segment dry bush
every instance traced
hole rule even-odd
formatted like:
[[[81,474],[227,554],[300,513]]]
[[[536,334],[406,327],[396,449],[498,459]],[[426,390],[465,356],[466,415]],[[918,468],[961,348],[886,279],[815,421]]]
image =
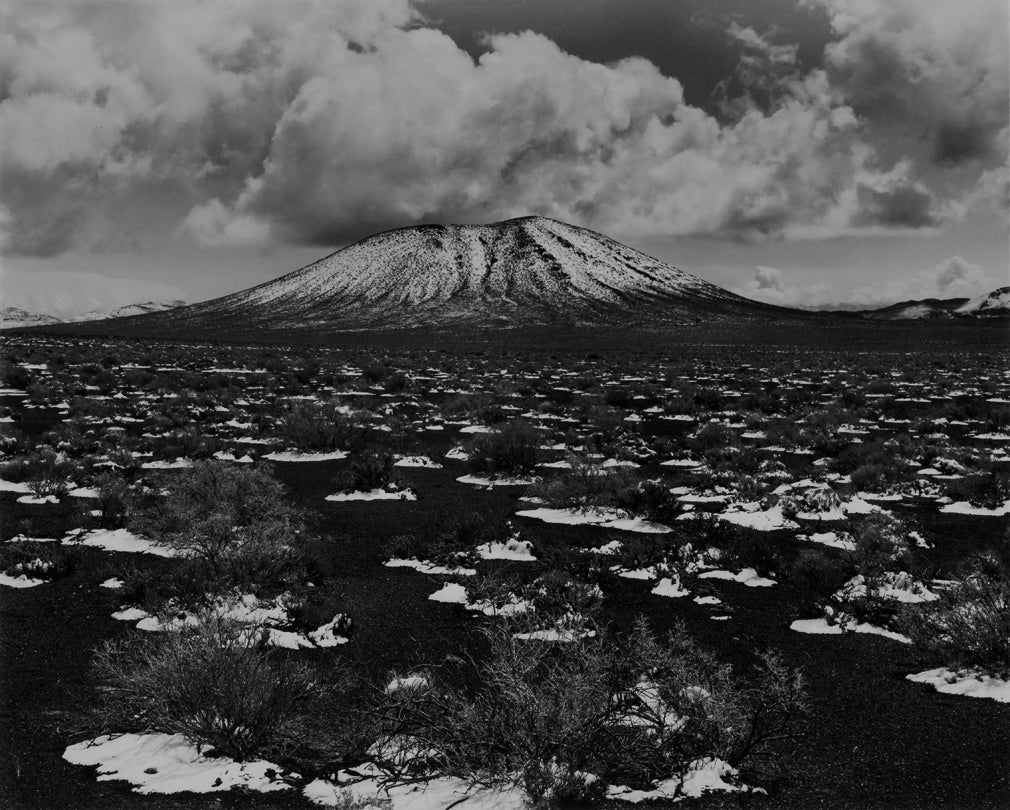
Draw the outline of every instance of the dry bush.
[[[661,779],[682,775],[700,757],[716,756],[735,764],[773,751],[775,743],[794,733],[796,719],[807,709],[802,677],[771,654],[762,656],[757,677],[751,684],[740,681],[710,654],[699,649],[679,625],[666,641],[660,641],[641,622],[625,643],[606,636],[563,644],[516,639],[510,627],[500,624],[484,631],[490,651],[485,663],[466,665],[471,671],[431,670],[423,673],[423,683],[386,694],[381,709],[385,731],[382,748],[392,761],[490,786],[518,785],[534,804],[583,806],[601,801],[607,784],[649,785]],[[586,780],[587,772],[600,778],[597,783]],[[429,753],[421,763],[415,757],[421,751]],[[410,777],[409,766],[400,778]]]
[[[984,556],[973,563],[965,574],[952,585],[940,592],[940,599],[910,608],[905,615],[905,630],[913,641],[951,667],[978,669],[996,677],[1010,678],[1010,577],[1005,567],[994,557]]]
[[[333,690],[308,665],[271,653],[256,636],[257,630],[205,613],[196,628],[144,637],[135,635],[107,643],[96,652],[95,669],[104,687],[99,715],[104,726],[114,731],[137,730],[183,735],[193,743],[210,746],[220,753],[241,761],[253,758],[287,756],[316,738],[317,732],[311,719]]]
[[[535,468],[540,437],[538,431],[527,422],[520,420],[514,420],[504,425],[499,432],[483,434],[474,440],[468,449],[470,469],[476,473],[492,475],[519,475],[530,472]]]
[[[310,451],[356,450],[362,446],[364,439],[364,431],[362,426],[341,411],[338,403],[317,404],[301,402],[293,405],[282,417],[279,424],[279,433],[287,444],[299,450]]]
[[[556,477],[534,484],[528,494],[541,499],[549,507],[587,510],[611,508],[616,506],[620,493],[636,485],[638,479],[624,468],[605,468],[573,458],[571,468],[563,470]]]

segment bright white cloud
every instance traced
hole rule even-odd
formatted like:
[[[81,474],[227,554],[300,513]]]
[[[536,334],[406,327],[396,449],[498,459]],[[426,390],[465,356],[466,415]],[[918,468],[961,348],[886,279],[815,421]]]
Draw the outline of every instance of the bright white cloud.
[[[824,70],[798,71],[796,46],[735,25],[727,32],[741,47],[740,78],[748,94],[724,121],[684,102],[681,84],[640,58],[602,66],[565,53],[554,42],[532,32],[489,36],[477,61],[418,16],[408,0],[251,0],[247,2],[179,0],[127,4],[113,0],[58,5],[12,1],[0,7],[0,171],[9,252],[46,256],[110,241],[116,211],[143,192],[175,201],[175,227],[204,245],[221,246],[274,240],[333,245],[379,228],[429,221],[483,221],[529,213],[547,214],[625,237],[698,234],[808,238],[843,234],[924,232],[995,202],[981,180],[1005,163],[1006,77],[996,69],[1006,57],[1005,26],[993,26],[994,0],[978,0],[978,13],[951,14],[940,1],[808,0],[827,9],[836,36]],[[897,139],[888,122],[902,116],[923,125],[934,119],[932,158],[961,168],[940,182],[905,132]],[[964,133],[982,132],[977,144]]]

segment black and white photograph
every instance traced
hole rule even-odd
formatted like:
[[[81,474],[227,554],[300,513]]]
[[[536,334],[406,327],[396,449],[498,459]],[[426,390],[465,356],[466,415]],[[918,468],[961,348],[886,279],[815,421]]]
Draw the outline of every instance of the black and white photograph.
[[[1005,0],[0,0],[0,810],[1005,810],[1010,807],[1010,4]]]

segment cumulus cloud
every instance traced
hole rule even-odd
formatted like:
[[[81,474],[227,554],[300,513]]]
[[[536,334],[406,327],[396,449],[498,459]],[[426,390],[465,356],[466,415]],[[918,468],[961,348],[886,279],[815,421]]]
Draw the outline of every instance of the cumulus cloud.
[[[987,293],[1006,281],[999,282],[981,267],[967,261],[960,256],[953,256],[939,263],[933,268],[905,278],[873,285],[860,286],[853,290],[851,297],[854,302],[870,304],[889,304],[897,301],[933,298],[968,298]]]
[[[927,148],[924,157],[944,166],[956,166],[972,160],[1005,160],[1007,147],[1005,130],[1010,102],[1010,56],[1008,52],[1007,6],[1005,0],[886,0],[805,0],[826,10],[837,39],[826,50],[825,64],[833,84],[859,113],[889,133],[895,147],[907,149],[918,141]]]
[[[783,306],[802,308],[817,308],[837,301],[837,293],[828,285],[823,283],[804,285],[789,284],[781,271],[772,267],[757,266],[752,280],[737,288],[733,291],[750,299]]]
[[[1001,284],[981,267],[971,263],[959,256],[954,256],[939,263],[934,267],[905,277],[857,287],[844,293],[829,283],[804,284],[793,281],[782,271],[768,266],[757,266],[751,280],[734,288],[734,292],[751,299],[784,306],[813,309],[822,308],[869,308],[889,305],[899,301],[928,299],[967,298],[988,293]],[[839,270],[838,276],[846,275]]]
[[[992,128],[1002,116],[1005,140],[1006,101],[992,95],[1006,84],[993,69],[1003,52],[999,34],[987,33],[978,54],[968,47],[970,26],[951,14],[938,25],[940,3],[931,0],[926,23],[914,16],[921,1],[807,0],[826,9],[836,36],[823,68],[800,73],[795,44],[774,42],[766,32],[729,25],[740,56],[730,117],[718,119],[685,102],[681,84],[638,57],[603,66],[567,53],[537,33],[491,34],[476,60],[424,20],[408,0],[250,0],[243,2],[85,0],[72,4],[9,2],[0,10],[0,169],[8,252],[49,256],[79,247],[107,244],[116,216],[142,190],[176,218],[168,225],[205,245],[235,245],[275,239],[331,246],[382,228],[427,221],[482,221],[530,213],[549,215],[624,236],[706,234],[758,237],[812,238],[858,232],[924,232],[975,206],[967,194],[998,161],[950,183],[936,184],[918,174],[918,157],[894,153],[878,124],[899,101],[927,131],[937,166],[988,159],[1001,148]],[[976,141],[958,134],[969,123],[982,133]]]

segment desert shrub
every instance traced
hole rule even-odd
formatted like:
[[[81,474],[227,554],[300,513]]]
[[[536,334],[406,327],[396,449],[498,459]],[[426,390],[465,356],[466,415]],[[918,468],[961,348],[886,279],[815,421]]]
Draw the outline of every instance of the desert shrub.
[[[980,670],[995,677],[1010,678],[1010,577],[1004,565],[995,557],[987,555],[972,562],[964,574],[940,592],[938,600],[914,606],[907,611],[904,618],[904,629],[914,642],[952,668],[959,669],[966,668]]]
[[[841,500],[837,493],[829,486],[807,488],[797,492],[791,493],[780,498],[779,503],[785,516],[789,518],[795,518],[799,513],[815,514],[831,512],[839,508]]]
[[[790,578],[800,591],[801,601],[805,609],[816,606],[840,589],[855,573],[854,565],[848,560],[830,555],[822,551],[813,549],[802,549],[795,558],[790,570]]]
[[[101,527],[108,529],[117,529],[125,526],[129,518],[130,502],[131,498],[129,485],[121,476],[111,473],[103,473],[97,477],[95,484],[98,494],[96,506],[100,512],[99,521]]]
[[[386,488],[394,483],[394,459],[389,453],[366,452],[354,460],[351,464],[351,469],[341,477],[341,490],[346,491],[367,491]]]
[[[616,565],[628,570],[634,570],[641,569],[666,562],[675,548],[666,535],[643,535],[633,536],[621,541],[620,547],[615,554],[606,556]]]
[[[616,492],[615,505],[633,515],[661,523],[669,523],[675,520],[680,512],[680,505],[675,496],[669,491],[669,487],[655,481],[643,481],[634,486],[626,487]]]
[[[956,500],[966,500],[974,507],[987,509],[996,509],[1000,507],[1010,499],[1010,475],[998,473],[994,468],[989,473],[969,476],[948,482],[947,495]]]
[[[31,372],[22,366],[10,363],[5,363],[3,368],[2,375],[5,386],[17,389],[26,390],[32,383],[34,378]]]
[[[299,450],[308,451],[358,450],[364,445],[364,429],[360,424],[341,411],[338,403],[316,404],[301,402],[293,405],[281,418],[278,426],[280,435],[287,444]]]
[[[168,568],[154,569],[131,566],[117,574],[124,584],[119,593],[123,605],[136,606],[153,615],[165,617],[184,612],[194,613],[209,608],[218,596],[229,588],[199,559],[187,558]]]
[[[100,718],[106,727],[118,731],[131,729],[182,734],[193,743],[210,746],[216,751],[240,761],[257,757],[284,756],[305,745],[306,737],[311,735],[315,708],[331,691],[309,666],[271,654],[254,630],[206,613],[196,628],[144,637],[132,636],[104,644],[96,653],[95,668],[103,686]]]
[[[69,491],[67,479],[51,471],[40,471],[35,472],[27,479],[26,483],[32,495],[37,498],[54,497],[61,499],[65,497]]]
[[[698,758],[718,757],[736,765],[755,755],[772,751],[775,742],[793,731],[806,706],[802,677],[770,654],[762,656],[756,680],[745,684],[710,654],[698,648],[680,625],[662,642],[640,622],[627,640],[620,642],[608,634],[564,644],[516,639],[507,625],[492,626],[485,631],[489,653],[484,663],[424,672],[414,687],[393,690],[382,703],[388,746],[405,760],[420,749],[428,751],[427,769],[490,786],[519,785],[534,806],[585,806],[603,802],[608,783],[646,787],[660,780],[684,775]],[[599,781],[585,779],[591,772]]]
[[[8,466],[9,472],[20,476],[35,497],[54,495],[61,498],[67,494],[69,481],[80,473],[80,465],[63,454],[48,447],[42,447],[30,453],[21,464],[12,464]]]
[[[415,559],[429,562],[449,568],[470,566],[476,563],[479,559],[476,553],[474,544],[451,531],[447,531],[433,538],[415,534],[396,535],[385,545],[384,554],[390,559]]]
[[[538,551],[538,555],[545,566],[550,570],[564,571],[579,580],[591,583],[598,583],[614,562],[611,556],[592,552],[587,549],[575,547],[564,544],[548,546],[542,551]]]
[[[351,618],[347,615],[344,601],[340,596],[313,588],[302,588],[287,601],[287,613],[291,623],[290,629],[297,632],[307,633],[315,630],[321,626],[336,620],[335,631],[340,635],[347,636],[351,635],[352,623]]]
[[[160,454],[166,458],[207,458],[219,449],[221,443],[214,437],[208,435],[194,425],[188,425],[173,430],[168,434],[160,448]]]
[[[223,574],[229,566],[245,566],[253,557],[261,559],[268,549],[276,556],[287,558],[287,549],[294,544],[302,528],[301,516],[285,499],[283,486],[263,469],[252,469],[220,462],[206,461],[174,473],[169,482],[169,491],[165,497],[153,499],[130,519],[131,528],[200,558],[215,572]]]
[[[12,577],[24,576],[33,579],[50,580],[73,573],[79,562],[79,549],[63,546],[53,543],[43,543],[24,541],[0,545],[0,571]]]
[[[470,469],[478,473],[492,475],[518,475],[530,472],[536,465],[539,440],[538,432],[527,421],[515,420],[505,424],[498,432],[479,435],[468,448]]]
[[[533,605],[533,612],[529,618],[539,627],[547,627],[561,623],[567,626],[578,624],[582,629],[596,625],[602,605],[603,594],[598,585],[581,581],[565,571],[552,570],[539,577],[526,588],[523,595]]]
[[[765,538],[750,532],[741,531],[730,536],[718,546],[723,555],[719,564],[741,569],[752,568],[763,578],[776,574],[782,563],[780,550],[775,543],[770,542]]]
[[[579,460],[573,460],[571,468],[562,471],[556,477],[534,484],[530,489],[530,494],[541,499],[549,506],[559,508],[588,509],[602,509],[616,506],[618,493],[631,487],[636,483],[635,477],[624,468],[604,468]]]
[[[910,565],[910,552],[907,540],[907,529],[899,519],[887,514],[874,514],[868,516],[855,526],[853,533],[856,546],[854,559],[857,570],[871,584],[885,573],[899,571]]]

